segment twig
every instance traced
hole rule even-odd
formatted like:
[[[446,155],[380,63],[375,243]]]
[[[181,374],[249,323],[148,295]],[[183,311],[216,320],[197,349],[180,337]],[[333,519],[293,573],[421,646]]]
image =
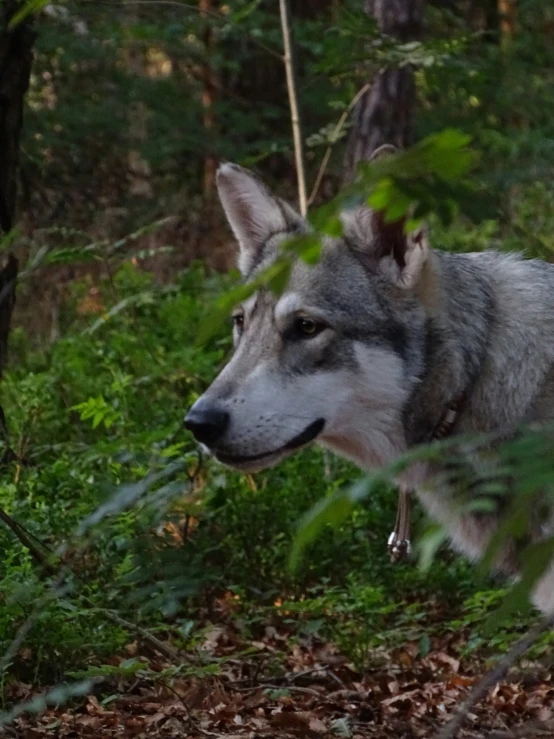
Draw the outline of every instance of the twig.
[[[352,110],[371,85],[368,83],[361,88],[343,113],[336,126],[333,132],[331,142],[326,151],[321,164],[311,193],[308,199],[307,206],[311,206],[314,201],[320,186],[324,174],[326,169],[334,146],[341,131],[344,126],[349,115]]]
[[[287,0],[280,0],[280,10],[284,51],[284,61],[291,117],[298,188],[298,195],[300,212],[302,216],[307,214],[307,202],[302,135],[292,53],[292,48],[288,4]]]
[[[265,686],[267,682],[289,684],[315,673],[328,672],[323,668],[318,667],[299,672],[291,672],[280,675],[276,675],[269,678],[262,678],[256,681],[258,687]],[[232,681],[225,683],[231,686],[245,686],[245,683],[250,683],[249,687],[253,687],[254,680],[259,671],[258,669],[254,677]]]
[[[453,717],[437,735],[435,739],[452,739],[456,736],[472,707],[483,698],[490,688],[502,679],[507,671],[533,644],[542,634],[554,626],[554,612],[552,614],[533,627],[525,636],[515,643],[503,659],[478,683]]]
[[[552,736],[554,729],[554,720],[549,720],[545,721],[537,721],[531,722],[520,727],[516,727],[505,731],[496,731],[486,737],[486,739],[522,739],[525,737]]]
[[[263,658],[257,661],[255,668],[254,673],[250,681],[252,684],[256,684],[258,680],[258,677],[262,669],[262,668],[265,664],[266,660]]]
[[[31,540],[31,536],[35,539],[48,551],[49,555],[57,557],[63,566],[62,570],[63,576],[60,580],[58,575],[58,587],[62,586],[67,574],[71,574],[84,583],[84,579],[67,564],[63,562],[55,552],[37,537],[12,518],[0,508],[0,518],[19,540],[29,551],[38,564],[44,568],[43,574],[56,575],[53,565]],[[85,595],[80,596],[91,609],[101,613],[108,619],[132,633],[136,633],[147,643],[173,662],[180,662],[181,658],[177,651],[165,644],[146,629],[121,617],[112,610],[98,607]],[[23,636],[27,634],[26,630]]]
[[[338,684],[340,685],[342,690],[347,690],[347,687],[343,680],[336,675],[335,673],[330,670],[325,670],[326,674]]]
[[[311,695],[318,698],[321,698],[321,693],[311,688],[292,685],[281,685],[266,683],[263,682],[255,686],[247,687],[234,687],[229,684],[229,688],[237,692],[254,692],[261,689],[280,690],[286,690]]]
[[[0,507],[0,519],[12,532],[17,538],[28,550],[33,558],[42,566],[48,567],[47,559],[44,555],[33,543],[28,535],[27,531],[18,522],[14,520]]]
[[[93,603],[84,595],[84,600],[93,606],[94,610],[103,614],[110,620],[128,631],[134,632],[140,636],[144,641],[148,643],[173,662],[180,662],[181,658],[177,651],[162,642],[149,631],[142,627],[118,616],[116,613],[108,609],[100,608],[95,607]]]

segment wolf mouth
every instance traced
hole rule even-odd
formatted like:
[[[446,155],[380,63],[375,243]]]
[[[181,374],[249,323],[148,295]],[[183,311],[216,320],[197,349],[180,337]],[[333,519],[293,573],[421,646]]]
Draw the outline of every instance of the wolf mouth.
[[[320,418],[313,422],[300,433],[284,445],[276,449],[258,454],[254,455],[230,455],[215,451],[215,455],[220,462],[231,465],[237,465],[264,460],[299,448],[314,440],[321,432],[325,425],[325,419]]]

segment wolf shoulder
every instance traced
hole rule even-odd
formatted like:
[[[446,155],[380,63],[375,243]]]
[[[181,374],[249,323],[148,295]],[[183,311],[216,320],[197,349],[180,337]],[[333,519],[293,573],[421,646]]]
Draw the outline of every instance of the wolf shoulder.
[[[554,265],[538,259],[527,259],[517,254],[488,251],[463,255],[446,255],[440,258],[447,273],[452,266],[456,270],[467,271],[466,278],[467,290],[471,292],[479,282],[485,285],[491,297],[486,346],[485,360],[473,394],[475,413],[487,428],[507,428],[530,422],[554,422]],[[472,312],[470,307],[466,312],[472,322],[485,321],[482,303],[481,308]]]
[[[520,326],[532,324],[537,331],[554,329],[554,265],[541,259],[529,258],[517,253],[506,253],[495,251],[452,254],[442,252],[440,258],[441,268],[446,273],[448,282],[453,272],[457,274],[456,282],[465,281],[468,290],[477,285],[486,285],[491,294],[498,319],[517,321]]]

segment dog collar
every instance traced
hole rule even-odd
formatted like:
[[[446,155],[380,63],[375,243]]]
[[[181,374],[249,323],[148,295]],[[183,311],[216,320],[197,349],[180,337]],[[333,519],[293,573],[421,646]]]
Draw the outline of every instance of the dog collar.
[[[395,526],[388,539],[387,545],[391,562],[396,563],[409,556],[412,550],[410,537],[411,517],[411,503],[410,496],[413,490],[401,485],[398,492],[398,502]],[[427,439],[427,443],[444,439],[451,435],[458,420],[466,399],[465,393],[463,393],[445,408],[432,432]]]

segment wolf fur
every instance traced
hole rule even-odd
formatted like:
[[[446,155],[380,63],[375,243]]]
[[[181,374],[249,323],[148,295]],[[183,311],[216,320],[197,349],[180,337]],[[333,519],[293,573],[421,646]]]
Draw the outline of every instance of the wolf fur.
[[[425,228],[404,236],[402,224],[386,224],[379,214],[363,206],[344,213],[342,238],[324,238],[321,258],[314,267],[295,261],[285,290],[279,297],[262,288],[237,308],[235,315],[235,355],[190,411],[185,422],[222,462],[247,472],[269,467],[313,440],[369,470],[387,464],[398,455],[427,439],[447,406],[463,392],[467,396],[454,433],[494,432],[497,437],[510,438],[521,424],[554,420],[554,265],[497,252],[452,254],[431,249]],[[239,267],[248,282],[274,262],[284,239],[309,230],[309,226],[291,207],[272,195],[253,174],[235,165],[222,164],[217,175],[220,199],[240,247]],[[472,558],[480,558],[500,521],[500,512],[471,512],[460,506],[454,491],[436,484],[438,466],[419,462],[404,473],[400,482],[414,488],[428,513],[448,529],[454,547]],[[534,603],[545,612],[554,610],[554,566],[535,588]],[[517,542],[508,540],[498,558],[497,566],[510,575],[517,575]],[[549,519],[530,524],[529,539],[535,542],[551,528]]]

